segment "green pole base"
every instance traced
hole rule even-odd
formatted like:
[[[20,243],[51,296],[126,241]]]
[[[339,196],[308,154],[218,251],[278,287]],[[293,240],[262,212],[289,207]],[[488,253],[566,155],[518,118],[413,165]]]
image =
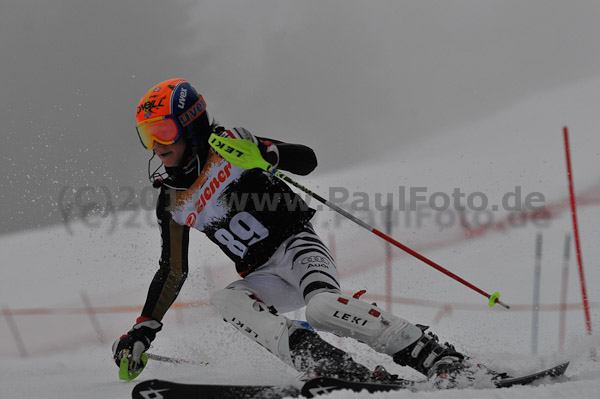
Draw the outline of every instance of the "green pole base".
[[[490,307],[494,307],[499,299],[500,299],[500,293],[498,292],[494,292],[489,298],[489,305]]]

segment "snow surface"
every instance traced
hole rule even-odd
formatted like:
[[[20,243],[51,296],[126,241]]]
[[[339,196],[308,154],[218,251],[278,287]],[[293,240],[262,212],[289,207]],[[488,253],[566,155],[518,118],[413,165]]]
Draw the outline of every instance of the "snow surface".
[[[417,226],[414,213],[401,214],[393,236],[488,292],[501,291],[503,300],[514,309],[488,308],[485,298],[409,256],[394,250],[393,277],[394,313],[416,323],[431,325],[431,330],[469,355],[494,368],[516,374],[530,372],[569,359],[568,382],[498,390],[465,390],[445,392],[333,393],[328,398],[482,398],[592,398],[600,388],[600,366],[589,354],[600,351],[599,336],[586,336],[575,256],[571,257],[568,288],[567,334],[564,352],[558,348],[559,311],[543,307],[559,304],[564,234],[571,231],[570,213],[565,208],[551,220],[529,221],[521,226],[465,238],[465,231],[457,222],[441,228],[432,215]],[[119,382],[109,345],[132,325],[140,310],[119,307],[140,307],[157,266],[160,239],[151,212],[123,212],[62,226],[0,237],[3,266],[0,281],[0,306],[11,311],[28,355],[22,358],[6,322],[0,322],[0,398],[128,398],[134,383]],[[466,193],[483,192],[496,205],[503,194],[520,186],[523,193],[542,192],[547,204],[565,203],[567,188],[561,126],[570,127],[576,192],[584,193],[599,186],[600,145],[599,124],[600,77],[535,95],[486,119],[398,147],[395,158],[365,160],[346,172],[297,179],[325,196],[333,186],[369,193],[372,202],[376,193],[397,193],[399,187],[426,187],[428,191],[450,193],[457,187]],[[175,365],[152,361],[139,379],[163,378],[184,382],[255,384],[292,384],[298,374],[224,323],[208,303],[211,293],[237,278],[233,268],[209,241],[191,233],[190,275],[177,302],[194,302],[196,306],[173,309],[165,316],[165,326],[152,346],[153,353],[210,362],[209,366]],[[366,288],[365,300],[376,300],[384,307],[384,246],[380,239],[325,209],[316,217],[315,226],[325,240],[334,243],[342,284],[347,294]],[[594,332],[600,327],[600,269],[597,261],[600,257],[600,212],[592,201],[579,209],[583,256]],[[532,355],[532,298],[535,234],[543,233],[539,355]],[[380,364],[406,378],[419,376],[355,341],[324,334],[326,339],[350,352],[357,360],[371,367]],[[85,294],[92,301],[101,330],[94,330],[90,316],[83,312]],[[357,212],[360,216],[381,228],[382,213]],[[495,221],[502,220],[508,213],[502,210],[492,213]],[[289,316],[301,319],[302,311]],[[31,314],[18,313],[32,308]]]

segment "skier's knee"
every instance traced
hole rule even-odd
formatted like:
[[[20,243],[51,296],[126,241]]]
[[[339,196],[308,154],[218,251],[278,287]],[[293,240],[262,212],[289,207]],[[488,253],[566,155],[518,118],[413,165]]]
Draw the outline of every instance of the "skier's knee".
[[[377,351],[393,355],[417,341],[422,335],[421,329],[405,320],[398,317],[376,306],[354,298],[343,295],[331,293],[319,293],[310,300],[306,309],[306,317],[308,322],[313,328],[343,336],[351,337],[365,343]]]
[[[341,294],[340,290],[336,287],[331,286],[327,287],[322,287],[311,291],[307,293],[304,297],[305,303],[309,304],[314,297],[319,295],[322,294],[328,293],[336,295],[341,295]]]
[[[255,295],[251,291],[243,289],[236,289],[226,288],[216,292],[212,295],[211,300],[212,305],[215,306],[222,316],[226,318],[233,310],[234,312],[241,306],[247,305],[251,304],[252,307],[256,307],[260,311],[258,305],[254,305],[254,302],[258,302]]]

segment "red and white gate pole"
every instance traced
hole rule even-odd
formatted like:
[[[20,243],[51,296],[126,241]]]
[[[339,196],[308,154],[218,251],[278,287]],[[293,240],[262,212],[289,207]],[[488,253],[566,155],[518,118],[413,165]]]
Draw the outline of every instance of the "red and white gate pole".
[[[576,201],[574,192],[573,179],[568,132],[566,125],[563,130],[567,169],[567,174],[569,186],[571,211],[575,244],[580,280],[583,306],[587,333],[590,335],[592,334],[592,328],[587,295],[581,251],[578,225],[576,211]]]

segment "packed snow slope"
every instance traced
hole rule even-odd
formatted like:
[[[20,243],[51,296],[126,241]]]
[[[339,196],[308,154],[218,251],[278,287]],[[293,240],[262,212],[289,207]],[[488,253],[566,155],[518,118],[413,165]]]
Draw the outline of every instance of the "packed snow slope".
[[[525,398],[529,399],[553,397],[594,398],[600,388],[600,365],[589,356],[600,351],[598,336],[586,334],[575,255],[569,263],[565,345],[559,350],[559,313],[565,232],[571,232],[571,218],[564,201],[568,197],[562,127],[569,126],[576,191],[585,199],[579,208],[582,251],[593,330],[600,328],[600,265],[600,211],[594,189],[600,184],[600,113],[600,77],[535,95],[498,112],[492,117],[397,148],[394,156],[386,159],[361,159],[347,172],[298,178],[303,184],[324,195],[347,196],[346,206],[353,204],[354,213],[383,229],[383,212],[377,204],[391,196],[394,206],[392,235],[487,292],[499,291],[512,309],[488,308],[487,299],[399,250],[392,251],[392,312],[413,322],[430,325],[432,331],[467,354],[496,369],[519,375],[569,359],[568,382],[490,391],[404,392],[369,395],[374,398]],[[0,281],[0,303],[5,318],[0,324],[0,398],[127,398],[135,384],[119,382],[109,345],[134,323],[157,265],[161,241],[151,211],[110,212],[58,227],[1,237],[0,242],[3,264]],[[212,293],[236,278],[233,266],[201,234],[191,234],[190,275],[177,302],[184,304],[170,311],[152,349],[153,353],[209,362],[207,366],[166,364],[152,360],[139,379],[161,378],[185,382],[253,384],[291,384],[298,374],[222,321],[208,302]],[[323,209],[313,222],[317,230],[335,249],[343,288],[348,294],[367,288],[366,300],[385,306],[385,246],[379,238]],[[379,363],[406,378],[420,378],[416,373],[352,340],[322,334],[371,368]],[[527,196],[556,209],[549,218],[505,223],[519,192],[523,203]],[[535,239],[539,232],[543,237],[537,354],[533,355],[532,313]],[[464,212],[448,209],[440,213],[422,205],[433,197],[437,208],[458,189],[463,195]],[[412,191],[428,199],[412,201],[415,211],[400,211]],[[328,398],[362,398],[368,395],[338,392]],[[489,203],[485,211],[475,211],[485,197]],[[92,315],[81,310],[92,305],[97,311]],[[311,143],[320,158],[319,143]],[[302,311],[288,316],[302,319]]]

